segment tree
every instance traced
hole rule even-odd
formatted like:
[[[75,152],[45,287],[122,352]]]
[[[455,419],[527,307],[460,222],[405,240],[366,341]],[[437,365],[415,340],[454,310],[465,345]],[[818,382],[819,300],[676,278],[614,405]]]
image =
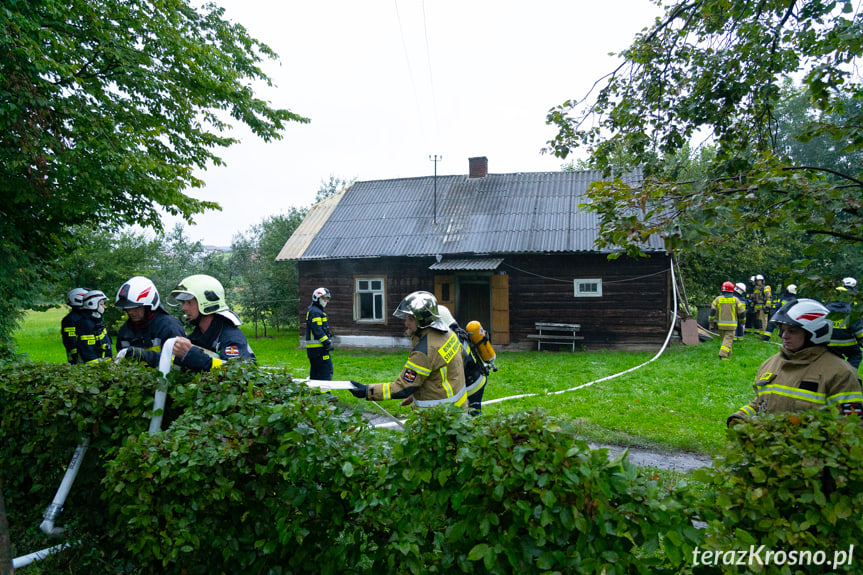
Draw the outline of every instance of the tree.
[[[335,176],[331,174],[328,181],[321,180],[321,184],[319,189],[316,194],[315,203],[317,203],[331,196],[354,183],[357,178],[353,178],[349,181]]]
[[[290,236],[305,217],[306,209],[291,208],[290,212],[265,218],[261,223],[251,227],[246,234],[237,234],[232,243],[231,266],[239,277],[238,300],[244,311],[244,319],[254,322],[257,337],[257,326],[260,321],[264,327],[264,336],[268,322],[277,327],[295,325],[297,320],[298,284],[296,262],[276,262],[275,259]]]
[[[596,165],[610,173],[622,150],[646,169],[643,185],[632,189],[612,180],[593,185],[589,192],[590,209],[596,211],[601,220],[600,247],[619,246],[636,255],[646,237],[661,233],[669,250],[709,248],[740,231],[757,229],[768,241],[780,241],[785,234],[807,236],[806,258],[837,246],[863,243],[863,175],[860,164],[810,165],[796,162],[779,136],[781,88],[788,77],[800,77],[808,114],[789,136],[802,142],[828,137],[839,155],[853,155],[863,148],[863,121],[859,104],[863,91],[854,70],[863,50],[863,17],[850,0],[697,0],[666,6],[665,15],[637,36],[631,46],[621,54],[624,61],[592,99],[565,102],[550,111],[546,120],[560,129],[546,149],[564,159],[575,147],[586,146]],[[665,172],[662,159],[688,146],[700,136],[716,150],[707,177],[678,181]],[[808,280],[825,288],[836,279],[810,276]]]
[[[32,291],[21,290],[19,269],[38,272],[58,255],[74,250],[79,240],[74,234],[75,225],[116,229],[126,223],[161,230],[160,209],[191,222],[194,215],[208,209],[219,209],[216,203],[188,197],[183,191],[203,185],[192,173],[222,163],[215,151],[237,141],[226,133],[231,121],[241,122],[266,141],[279,138],[287,122],[309,120],[285,109],[277,109],[255,96],[251,82],[271,82],[258,66],[263,58],[274,59],[277,55],[267,46],[252,38],[242,26],[223,19],[224,10],[210,3],[196,9],[190,0],[71,0],[62,3],[51,0],[9,1],[0,8],[0,196],[0,290],[4,295],[0,308],[0,339],[6,340],[22,306],[32,303]]]

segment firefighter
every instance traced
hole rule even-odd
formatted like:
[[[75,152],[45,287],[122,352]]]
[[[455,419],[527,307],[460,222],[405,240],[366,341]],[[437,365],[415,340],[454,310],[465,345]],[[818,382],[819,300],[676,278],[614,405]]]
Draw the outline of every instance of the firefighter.
[[[842,284],[836,290],[839,295],[837,299],[828,303],[826,307],[830,312],[830,316],[833,323],[833,331],[828,348],[834,354],[847,360],[855,370],[859,369],[863,355],[861,348],[863,344],[863,319],[859,318],[853,321],[851,317],[853,301],[857,283],[855,278],[843,278]]]
[[[319,287],[312,294],[312,300],[306,314],[306,351],[310,366],[309,379],[332,381],[334,370],[331,355],[333,344],[327,316],[325,309],[331,298],[331,293],[327,288]]]
[[[226,361],[241,360],[256,362],[255,356],[245,336],[239,328],[242,323],[238,316],[229,309],[226,303],[224,288],[218,280],[208,275],[193,275],[183,279],[172,291],[169,297],[169,303],[180,305],[188,322],[194,326],[194,331],[187,337],[176,338],[172,353],[182,367],[191,371],[208,371],[222,366]]]
[[[126,281],[119,289],[115,298],[115,305],[126,312],[128,319],[120,328],[117,337],[117,360],[127,358],[145,362],[149,367],[158,368],[163,343],[171,338],[187,336],[181,321],[169,313],[163,306],[157,288],[150,279],[140,276],[135,276]]]
[[[743,282],[738,282],[735,286],[735,297],[747,307],[748,301],[748,296],[746,292],[746,284]],[[746,323],[740,316],[738,319],[738,324],[735,332],[734,341],[742,341],[744,336]]]
[[[67,361],[71,364],[78,364],[78,324],[83,320],[84,316],[82,307],[84,298],[89,290],[86,288],[74,288],[67,293],[66,302],[70,309],[69,313],[61,319],[61,335],[63,344],[66,351]]]
[[[765,284],[765,279],[763,275],[758,274],[754,276],[754,287],[752,291],[751,298],[753,302],[753,308],[755,313],[754,326],[755,335],[764,336],[770,311],[772,304],[772,294],[771,287]]]
[[[797,288],[796,284],[790,284],[784,288],[775,304],[777,310],[786,304],[797,299]],[[767,324],[765,332],[760,338],[764,341],[769,341],[777,325],[771,319]]]
[[[727,421],[728,426],[757,414],[791,412],[834,406],[845,414],[863,415],[863,395],[859,376],[849,364],[826,350],[831,337],[832,325],[828,318],[829,310],[819,302],[805,298],[790,302],[778,310],[770,319],[780,326],[780,332],[783,342],[780,352],[765,361],[760,367],[754,383],[755,399],[730,416]]]
[[[105,302],[109,299],[101,290],[92,290],[87,292],[82,301],[83,316],[77,327],[78,342],[77,347],[78,363],[92,363],[112,358],[112,342],[102,318],[105,308]]]
[[[738,324],[745,313],[745,306],[734,294],[735,287],[732,282],[726,281],[721,286],[721,294],[712,301],[709,317],[710,329],[719,331],[722,340],[720,345],[719,356],[720,360],[728,360],[731,356],[734,336],[738,328]]]
[[[462,345],[464,370],[466,386],[466,394],[468,398],[468,410],[471,415],[478,416],[481,412],[482,399],[487,381],[489,370],[479,353],[474,347],[471,341],[470,334],[460,326],[446,306],[440,305],[438,309],[442,320],[459,339]]]
[[[467,400],[462,349],[458,336],[449,329],[440,316],[437,301],[433,294],[423,291],[416,291],[405,297],[394,312],[394,316],[404,320],[407,336],[411,337],[413,348],[399,376],[394,382],[366,385],[354,381],[351,392],[355,397],[375,401],[394,399],[405,399],[402,405],[412,404],[419,408],[429,408],[444,405],[454,405],[467,411]]]

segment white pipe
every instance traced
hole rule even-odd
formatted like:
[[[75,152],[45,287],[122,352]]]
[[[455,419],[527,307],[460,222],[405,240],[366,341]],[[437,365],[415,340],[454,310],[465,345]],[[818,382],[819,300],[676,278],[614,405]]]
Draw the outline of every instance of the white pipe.
[[[23,567],[36,561],[41,560],[50,555],[71,547],[71,544],[67,542],[62,544],[40,550],[17,558],[13,558],[12,563],[13,569]]]
[[[154,396],[153,415],[150,422],[149,429],[150,434],[158,433],[161,429],[161,427],[167,395],[166,390],[166,382],[161,382],[157,388]],[[159,370],[165,379],[170,371],[172,366],[173,354],[173,347],[177,337],[169,339],[163,343],[159,363]]]
[[[75,450],[71,460],[53,500],[46,510],[43,515],[44,521],[40,524],[40,528],[46,535],[59,535],[64,532],[64,528],[59,528],[54,525],[61,512],[66,499],[80,467],[89,444],[89,439],[85,437],[80,444]]]

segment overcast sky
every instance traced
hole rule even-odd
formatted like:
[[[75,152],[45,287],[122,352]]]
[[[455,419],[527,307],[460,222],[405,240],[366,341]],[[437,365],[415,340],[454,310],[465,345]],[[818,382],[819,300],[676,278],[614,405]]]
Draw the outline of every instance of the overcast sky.
[[[280,61],[262,65],[277,87],[260,89],[258,95],[278,106],[312,119],[310,124],[289,123],[281,141],[265,143],[240,126],[234,132],[243,142],[220,152],[227,165],[196,174],[207,184],[189,195],[218,202],[224,211],[199,215],[186,234],[207,244],[230,246],[232,237],[269,216],[287,212],[291,207],[310,207],[319,188],[330,176],[361,181],[432,175],[435,167],[429,156],[443,157],[437,165],[438,175],[467,174],[469,157],[487,156],[491,173],[558,171],[564,161],[539,152],[556,131],[544,122],[548,110],[568,99],[584,97],[594,83],[620,63],[608,53],[624,50],[637,32],[652,24],[661,11],[648,0],[521,0],[330,0],[318,2],[243,0],[215,0],[226,9],[226,19],[237,22],[279,54]]]

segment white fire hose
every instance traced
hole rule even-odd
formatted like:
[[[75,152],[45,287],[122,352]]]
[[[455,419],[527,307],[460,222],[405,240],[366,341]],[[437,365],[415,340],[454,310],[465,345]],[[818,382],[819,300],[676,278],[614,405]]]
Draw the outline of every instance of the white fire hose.
[[[40,525],[40,529],[48,536],[59,536],[65,532],[65,528],[57,527],[55,523],[62,512],[63,506],[81,466],[82,461],[89,445],[89,438],[85,437],[75,450],[59,487],[52,502],[43,514],[43,521]],[[166,389],[166,382],[162,381],[157,388],[154,399],[153,412],[149,428],[150,435],[161,431],[162,418],[167,396]],[[44,549],[13,559],[13,568],[25,566],[70,547],[69,543],[58,545]],[[172,338],[163,343],[160,358],[159,369],[165,379],[171,370],[173,357],[173,346],[176,338]]]

